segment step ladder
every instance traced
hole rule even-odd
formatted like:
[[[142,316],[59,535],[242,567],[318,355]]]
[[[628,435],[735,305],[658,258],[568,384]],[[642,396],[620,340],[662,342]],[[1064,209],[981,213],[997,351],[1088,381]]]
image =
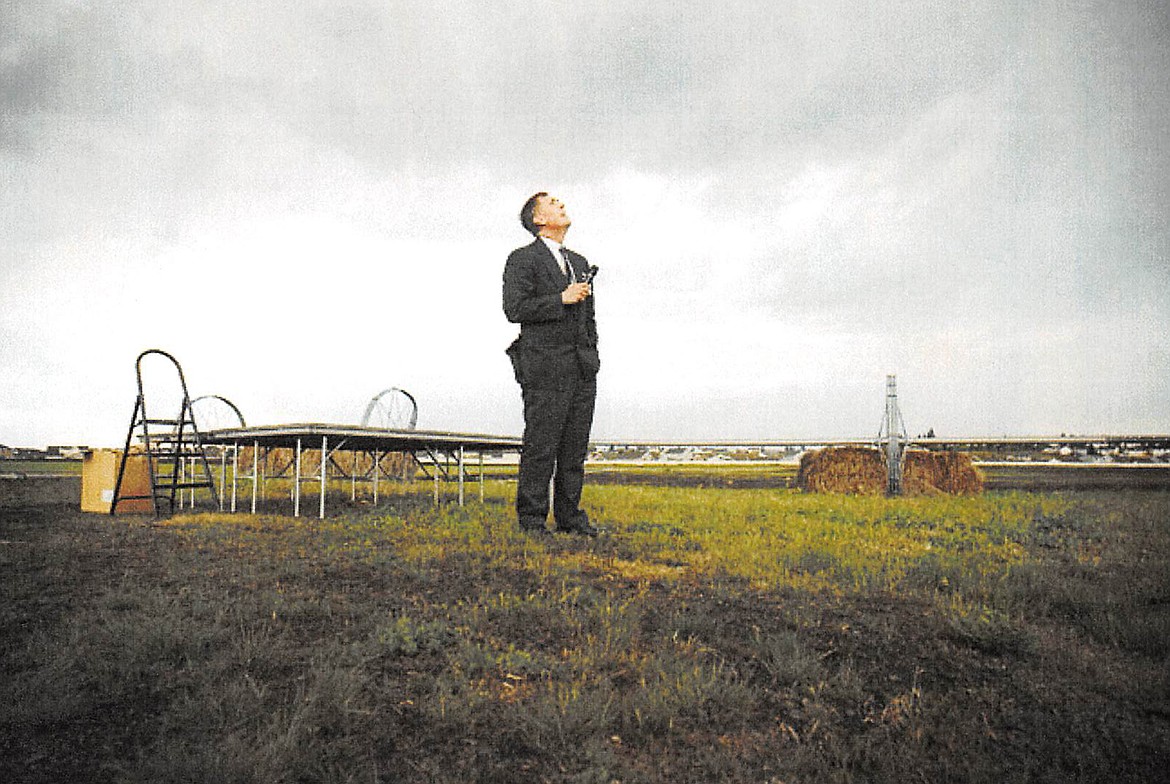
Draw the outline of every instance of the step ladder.
[[[174,514],[176,503],[182,491],[209,490],[214,506],[218,508],[219,501],[211,471],[193,414],[192,405],[181,366],[173,356],[162,350],[148,349],[137,356],[136,369],[138,393],[119,466],[110,513],[114,516],[121,501],[150,499],[156,517],[162,515],[164,503],[168,514]],[[147,412],[145,389],[143,381],[143,359],[151,355],[161,356],[174,367],[182,397],[177,416],[173,419],[152,418]],[[150,495],[122,494],[122,488],[127,464],[136,436],[141,443],[147,460],[151,488]]]

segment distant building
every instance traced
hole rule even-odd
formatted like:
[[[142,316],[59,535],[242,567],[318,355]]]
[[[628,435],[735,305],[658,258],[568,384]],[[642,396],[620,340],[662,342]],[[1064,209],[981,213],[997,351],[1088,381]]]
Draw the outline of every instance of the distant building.
[[[13,451],[12,448],[2,444],[0,444],[0,459],[11,459],[13,455]]]
[[[84,452],[88,451],[89,446],[71,446],[51,445],[46,448],[46,452],[49,458],[64,459],[82,459]]]

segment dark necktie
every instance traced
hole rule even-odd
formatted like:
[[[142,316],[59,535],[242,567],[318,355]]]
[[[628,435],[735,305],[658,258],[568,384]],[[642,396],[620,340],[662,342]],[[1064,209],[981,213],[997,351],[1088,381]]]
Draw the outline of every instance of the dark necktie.
[[[564,262],[566,273],[570,283],[576,283],[577,279],[566,249],[562,247],[561,252]]]

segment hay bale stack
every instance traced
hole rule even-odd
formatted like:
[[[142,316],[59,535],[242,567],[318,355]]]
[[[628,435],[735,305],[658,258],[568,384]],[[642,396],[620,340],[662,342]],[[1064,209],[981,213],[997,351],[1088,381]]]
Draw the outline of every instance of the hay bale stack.
[[[417,467],[410,453],[389,452],[381,454],[379,462],[381,469],[380,478],[407,481],[414,480]],[[280,475],[291,476],[295,453],[293,449],[275,448],[268,450],[261,450],[259,464],[262,474],[269,477]],[[372,477],[373,457],[369,453],[341,451],[332,453],[332,460],[343,471],[351,475],[356,470],[359,477]],[[320,451],[305,449],[301,456],[301,476],[313,476],[319,475],[321,455]],[[240,448],[239,463],[242,472],[248,473],[252,470],[253,448],[249,446]]]
[[[797,486],[808,492],[829,492],[868,495],[884,494],[887,486],[886,470],[882,453],[878,449],[861,447],[834,447],[806,453],[801,460],[797,476]],[[973,464],[969,454],[954,452],[931,452],[923,450],[907,450],[903,471],[903,491],[904,495],[953,494],[972,494],[983,492],[985,479],[982,474]]]
[[[393,452],[382,454],[379,459],[379,463],[381,470],[380,477],[402,481],[410,481],[415,478],[417,467],[412,456],[408,453]],[[363,452],[339,452],[333,454],[332,459],[344,472],[351,475],[355,472],[361,477],[372,476],[374,458],[372,454]]]
[[[974,466],[971,455],[960,452],[937,452],[922,450],[907,450],[904,468],[904,491],[908,494],[922,494],[941,493],[959,495],[967,495],[981,493],[985,487],[985,478],[981,471]]]
[[[830,492],[868,495],[885,493],[886,487],[886,472],[881,454],[876,449],[861,447],[833,447],[807,452],[802,456],[797,476],[797,486],[808,492]]]

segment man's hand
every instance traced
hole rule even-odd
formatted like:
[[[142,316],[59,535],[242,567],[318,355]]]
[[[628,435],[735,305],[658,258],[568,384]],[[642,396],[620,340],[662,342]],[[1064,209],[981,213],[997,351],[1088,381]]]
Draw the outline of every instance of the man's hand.
[[[562,291],[561,297],[562,303],[569,305],[578,303],[591,295],[591,287],[589,283],[572,283]]]

